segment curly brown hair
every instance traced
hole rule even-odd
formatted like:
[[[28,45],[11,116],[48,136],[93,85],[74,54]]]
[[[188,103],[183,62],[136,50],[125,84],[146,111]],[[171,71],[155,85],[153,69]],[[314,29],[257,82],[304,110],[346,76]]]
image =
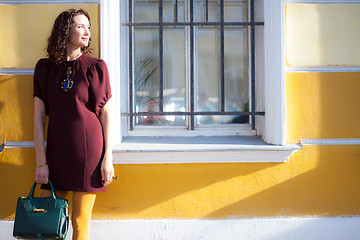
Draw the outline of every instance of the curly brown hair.
[[[73,23],[73,18],[78,15],[85,15],[88,19],[90,23],[90,17],[87,11],[83,9],[68,9],[60,14],[56,19],[50,36],[48,40],[47,52],[49,58],[55,60],[56,63],[60,63],[64,61],[66,52],[66,47],[69,41],[70,33],[70,29]],[[94,50],[90,47],[91,41],[90,37],[88,46],[80,49],[84,53],[89,54]]]

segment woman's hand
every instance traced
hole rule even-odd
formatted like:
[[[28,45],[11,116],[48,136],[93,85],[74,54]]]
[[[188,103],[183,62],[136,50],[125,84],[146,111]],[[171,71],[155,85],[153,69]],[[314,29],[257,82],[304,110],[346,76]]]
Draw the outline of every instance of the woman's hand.
[[[41,184],[46,184],[48,183],[49,175],[49,169],[47,164],[43,164],[45,165],[38,166],[36,167],[35,178],[36,183]]]
[[[101,166],[101,170],[102,180],[103,185],[105,186],[109,185],[112,181],[114,176],[114,169],[112,161],[112,152],[107,152],[109,153],[105,153],[104,156]]]

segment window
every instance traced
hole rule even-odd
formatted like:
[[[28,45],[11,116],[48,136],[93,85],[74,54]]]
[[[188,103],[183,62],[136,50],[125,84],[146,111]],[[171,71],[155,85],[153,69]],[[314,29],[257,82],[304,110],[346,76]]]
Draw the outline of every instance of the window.
[[[127,64],[127,105],[126,110],[122,109],[122,116],[126,116],[129,133],[138,129],[144,130],[157,129],[157,134],[164,128],[196,130],[194,129],[252,129],[245,134],[254,136],[256,127],[256,116],[263,116],[265,111],[257,111],[256,96],[256,45],[260,41],[256,41],[257,28],[262,28],[264,23],[255,19],[255,0],[129,0],[122,8],[121,30],[122,40],[126,36],[126,52],[122,52],[122,62]],[[233,134],[239,133],[233,130]]]
[[[186,125],[136,125],[136,119],[140,115],[133,114],[133,129],[130,129],[129,92],[129,77],[130,67],[134,69],[134,57],[132,57],[132,65],[128,64],[130,52],[135,53],[129,47],[129,24],[128,17],[130,10],[128,6],[130,1],[101,1],[100,7],[101,17],[101,56],[108,64],[113,95],[112,99],[114,130],[114,163],[146,163],[229,162],[284,162],[295,151],[301,148],[297,145],[286,145],[285,105],[284,50],[284,0],[278,1],[272,1],[254,0],[255,8],[255,35],[255,87],[255,106],[257,111],[267,113],[263,115],[255,115],[256,123],[256,130],[252,130],[252,115],[249,119],[250,123],[216,124],[196,124],[193,131]],[[190,49],[189,40],[186,40],[183,48],[185,57],[184,63],[185,67],[185,107],[188,107],[181,116],[189,118],[185,113],[189,111],[189,77],[190,63],[188,54]],[[179,33],[181,28],[185,29],[190,28],[190,23],[184,22],[190,10],[187,4],[191,1],[185,1],[184,6],[184,21],[182,22],[178,9],[178,24],[184,27],[163,24],[163,31]],[[194,54],[200,46],[195,45],[196,29],[203,28],[207,30],[206,26],[199,27],[194,20]],[[169,15],[163,15],[163,19],[174,21],[175,8],[171,7],[174,12]],[[226,135],[251,135],[258,134],[258,136],[243,137],[240,139],[235,136],[222,137]],[[194,55],[194,70],[198,67],[195,60],[200,56]],[[252,94],[249,89],[248,94],[251,109]],[[194,71],[194,86],[197,80],[198,72]],[[189,39],[190,33],[184,33],[182,38]],[[155,136],[175,136],[171,138],[155,138]],[[252,54],[248,51],[249,69]],[[151,116],[160,116],[159,113],[145,113]],[[163,52],[167,45],[163,35]],[[200,92],[194,88],[195,100]],[[206,15],[206,0],[202,8]],[[150,29],[157,26],[139,26]],[[195,136],[201,137],[191,138],[184,138],[184,136]],[[251,36],[248,29],[248,45]],[[159,10],[158,1],[154,8]],[[252,2],[246,2],[248,9]],[[163,61],[163,68],[169,63]],[[163,8],[168,3],[163,0]],[[211,1],[208,1],[208,14],[210,5]],[[202,138],[201,135],[214,136]],[[198,111],[194,104],[194,113]],[[208,15],[209,22],[213,16]],[[133,113],[136,109],[133,102]],[[154,63],[156,59],[148,59]],[[148,24],[157,25],[150,21]],[[157,33],[154,37],[160,38]],[[149,14],[153,12],[148,8]],[[252,75],[248,71],[248,77]]]

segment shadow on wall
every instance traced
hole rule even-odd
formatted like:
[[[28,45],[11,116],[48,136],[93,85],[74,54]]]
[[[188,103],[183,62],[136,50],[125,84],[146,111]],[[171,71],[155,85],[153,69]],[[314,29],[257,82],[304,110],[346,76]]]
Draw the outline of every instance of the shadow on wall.
[[[1,77],[0,80],[0,91],[1,95],[2,95],[6,94],[2,92],[6,89],[3,87],[1,87],[3,84],[11,80],[11,77],[7,76],[0,76]],[[0,114],[4,105],[3,99],[1,99],[2,101],[0,103],[1,103],[0,108]]]
[[[220,196],[220,200],[225,197],[229,190],[234,190],[233,195],[242,195],[241,188],[231,184],[227,185],[227,181],[241,182],[243,178],[265,169],[270,168],[279,164],[163,164],[155,165],[116,165],[116,172],[119,177],[119,179],[110,185],[107,193],[99,193],[97,199],[94,209],[94,216],[97,218],[137,218],[138,214],[151,218],[193,217],[200,212],[205,211],[208,206],[200,206],[203,204],[210,204],[209,200]],[[158,205],[163,205],[159,211]],[[174,216],[174,213],[179,215]],[[163,216],[169,214],[169,216]]]
[[[116,169],[119,179],[110,186],[108,192],[99,194],[94,210],[94,218],[136,219],[151,218],[155,219],[188,218],[220,219],[225,218],[291,216],[305,216],[314,215],[325,216],[360,215],[360,191],[358,191],[358,174],[360,170],[360,146],[335,147],[331,146],[305,146],[303,150],[295,154],[287,163],[279,164],[223,164],[153,165],[149,166],[117,165]],[[339,160],[340,153],[343,155]]]
[[[360,169],[360,146],[305,146],[303,150],[293,155],[287,163],[281,164],[223,164],[159,165],[120,165],[116,167],[120,179],[109,187],[110,198],[100,194],[95,209],[96,217],[133,218],[208,218],[296,216],[320,215],[325,216],[360,215],[360,196],[358,176]],[[297,76],[291,80],[296,83],[286,90],[296,95],[287,105],[288,121],[296,131],[294,138],[343,138],[360,137],[356,123],[360,122],[360,110],[351,108],[358,99],[357,90],[357,75],[353,73],[293,73]],[[323,48],[319,53],[320,62],[326,62],[330,56],[336,59],[336,52],[329,55],[326,48],[340,34],[334,34],[329,37],[329,12],[320,9],[315,5],[311,5],[318,13],[318,22],[312,26],[319,29],[319,40]],[[344,12],[337,13],[344,17]]]
[[[283,169],[289,172],[301,169],[301,166],[314,166],[314,168],[301,174],[292,177],[271,187],[235,203],[208,214],[205,218],[225,218],[229,216],[243,216],[264,217],[287,216],[345,216],[360,215],[360,192],[358,188],[358,175],[360,171],[360,146],[345,146],[341,147],[325,146],[311,147],[305,146],[302,152],[291,158],[288,163],[294,169]],[[339,160],[340,153],[343,153]],[[261,183],[261,185],[266,185],[266,183]]]
[[[2,110],[4,106],[4,102],[0,102],[0,115],[2,111]]]

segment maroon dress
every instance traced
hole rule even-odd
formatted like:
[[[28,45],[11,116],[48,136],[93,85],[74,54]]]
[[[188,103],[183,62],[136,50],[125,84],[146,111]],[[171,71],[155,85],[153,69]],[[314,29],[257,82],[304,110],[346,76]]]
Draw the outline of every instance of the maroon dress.
[[[107,67],[103,60],[91,57],[83,53],[76,61],[70,61],[57,64],[52,59],[43,59],[39,60],[35,68],[34,79],[34,95],[44,102],[46,114],[49,118],[47,138],[47,142],[46,157],[50,173],[49,177],[53,184],[56,190],[77,191],[89,192],[106,191],[101,181],[101,173],[100,168],[103,156],[104,144],[102,128],[98,118],[102,110],[102,108],[111,96],[111,92]],[[73,72],[70,77],[73,81],[73,87],[67,92],[61,88],[61,83],[66,77],[67,66],[73,66]]]

